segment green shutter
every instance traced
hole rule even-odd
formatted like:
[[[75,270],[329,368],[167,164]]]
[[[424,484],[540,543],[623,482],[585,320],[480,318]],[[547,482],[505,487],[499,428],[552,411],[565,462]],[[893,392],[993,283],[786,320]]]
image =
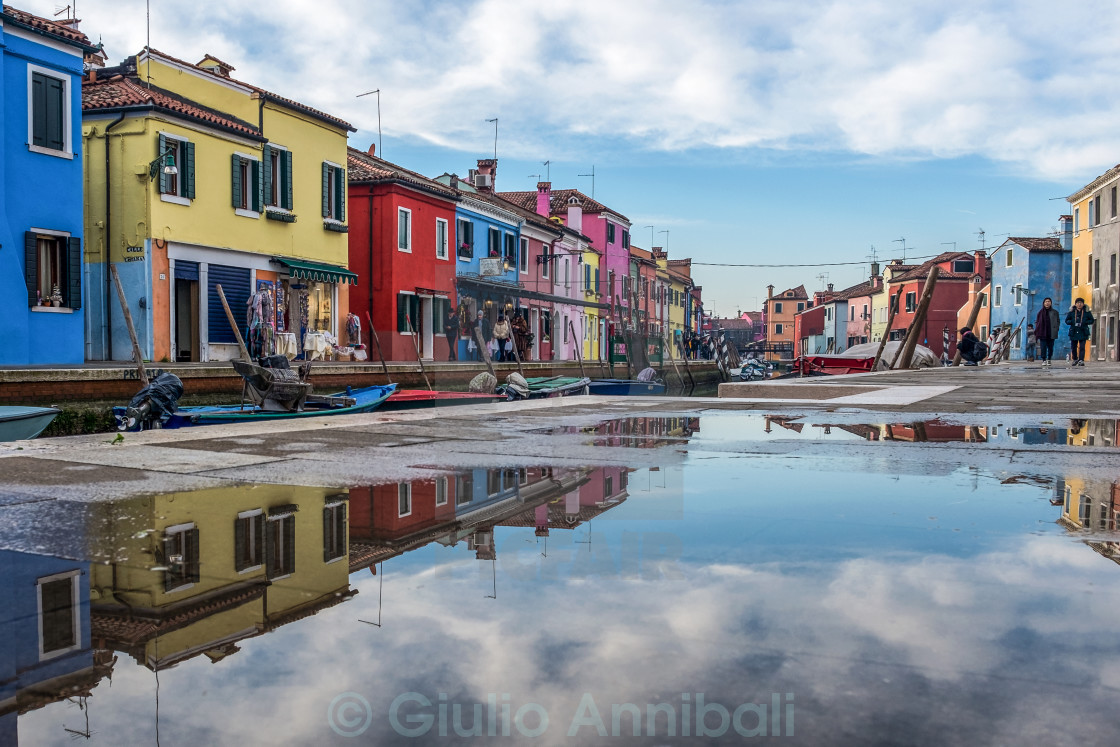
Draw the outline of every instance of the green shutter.
[[[183,196],[189,199],[195,199],[195,144],[191,142],[183,142],[180,149],[180,156],[181,163],[179,167],[180,173],[180,179],[183,186]]]
[[[41,147],[46,147],[47,138],[46,117],[46,84],[45,77],[38,73],[32,73],[32,90],[31,94],[33,111],[32,144]]]
[[[270,204],[273,184],[281,175],[273,173],[272,164],[272,147],[265,143],[262,153],[262,167],[263,171],[262,186],[262,192],[264,196],[262,204]]]
[[[286,569],[287,574],[295,573],[296,569],[295,564],[295,519],[294,515],[290,515],[282,520],[282,528],[284,536],[285,549]]]
[[[406,301],[407,295],[398,293],[397,298],[397,314],[398,332],[406,332],[408,331],[406,323]]]
[[[37,234],[30,232],[25,232],[25,281],[27,289],[29,307],[38,305],[38,239]]]
[[[245,532],[241,531],[241,527],[243,522],[247,525],[251,525],[251,519],[248,518],[244,519],[235,519],[233,523],[234,533],[235,571],[240,572],[251,566],[244,559],[246,548],[246,541]]]
[[[159,157],[167,150],[167,139],[165,135],[159,134],[157,140],[157,162],[159,185],[158,189],[160,194],[166,194],[169,190],[168,179],[168,175],[164,173],[162,161],[158,161]]]
[[[189,583],[200,583],[200,549],[199,545],[200,531],[198,528],[193,528],[188,532],[189,544],[187,555],[184,561],[189,563]]]
[[[47,147],[56,150],[63,150],[65,146],[65,86],[62,80],[51,77],[46,78],[47,107],[46,111],[47,117]]]
[[[292,152],[287,150],[282,152],[282,196],[283,202],[282,207],[288,210],[293,210],[293,191],[292,168]]]
[[[326,218],[330,217],[330,205],[329,201],[330,191],[331,167],[328,163],[324,162],[322,164],[322,216]]]
[[[596,267],[594,277],[594,288],[597,295],[600,291],[600,269]]]
[[[232,172],[232,204],[235,209],[240,208],[242,203],[241,196],[241,191],[243,187],[240,176],[240,156],[233,154],[231,158]]]
[[[331,547],[330,536],[332,525],[331,516],[332,512],[330,508],[324,508],[322,513],[323,523],[323,563],[329,562],[332,559],[331,554]]]
[[[67,306],[75,311],[82,308],[82,274],[83,262],[80,238],[70,237],[68,241],[68,261],[66,281],[68,288]]]
[[[344,169],[340,168],[334,168],[335,188],[336,210],[335,214],[338,221],[345,222],[346,218],[346,200],[347,194],[346,173]]]
[[[162,540],[162,553],[163,557],[158,560],[166,569],[164,572],[164,591],[169,591],[179,585],[179,579],[182,569],[181,565],[177,566],[172,563],[170,559],[172,555],[176,554],[176,539],[175,535],[166,535]]]
[[[251,170],[251,174],[252,190],[251,194],[252,198],[250,205],[251,209],[257,212],[261,211],[263,204],[263,193],[262,162],[254,160],[250,162]]]

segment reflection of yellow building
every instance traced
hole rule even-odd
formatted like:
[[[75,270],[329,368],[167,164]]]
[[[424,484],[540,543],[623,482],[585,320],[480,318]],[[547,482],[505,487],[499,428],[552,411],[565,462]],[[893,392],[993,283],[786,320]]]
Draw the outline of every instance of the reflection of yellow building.
[[[347,494],[332,490],[285,486],[259,486],[215,489],[134,499],[114,504],[104,533],[93,540],[108,554],[108,563],[91,565],[91,620],[95,646],[125,651],[147,666],[160,668],[205,652],[213,661],[237,651],[235,641],[263,633],[351,597],[348,579]]]
[[[602,319],[599,308],[589,306],[584,308],[585,317],[582,352],[584,359],[597,360],[605,356],[605,350],[601,351],[600,346],[604,343],[605,331],[602,327]],[[597,250],[589,248],[582,253],[584,298],[588,301],[599,302],[604,294],[604,280],[600,269],[601,255]]]

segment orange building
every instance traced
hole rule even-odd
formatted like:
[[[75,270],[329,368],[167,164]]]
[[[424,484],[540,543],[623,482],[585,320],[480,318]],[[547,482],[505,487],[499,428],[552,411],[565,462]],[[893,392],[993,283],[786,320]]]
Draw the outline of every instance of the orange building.
[[[766,322],[767,360],[783,360],[792,361],[795,336],[795,317],[811,305],[804,285],[789,289],[776,296],[773,294],[774,285],[767,286],[768,293],[764,308]]]

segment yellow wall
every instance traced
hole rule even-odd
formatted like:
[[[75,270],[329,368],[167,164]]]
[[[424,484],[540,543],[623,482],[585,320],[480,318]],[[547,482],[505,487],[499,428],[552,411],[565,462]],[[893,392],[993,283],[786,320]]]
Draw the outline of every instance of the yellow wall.
[[[1074,223],[1074,231],[1072,241],[1071,270],[1072,294],[1070,298],[1071,302],[1078,297],[1085,299],[1088,304],[1092,305],[1093,285],[1089,279],[1093,240],[1092,228],[1088,227],[1088,217],[1090,196],[1071,205],[1071,213],[1079,216]],[[1093,338],[1090,337],[1086,357],[1089,358],[1093,348]]]
[[[872,319],[870,341],[877,342],[882,340],[886,327],[886,321],[888,310],[888,284],[884,283],[883,287],[876,293],[871,296],[871,305]]]
[[[585,360],[595,360],[599,359],[598,345],[600,341],[599,324],[600,310],[585,306],[586,322],[582,353]],[[601,255],[596,251],[588,250],[583,252],[583,261],[590,268],[591,286],[593,290],[596,270],[600,268]],[[587,301],[604,301],[609,294],[606,287],[607,281],[605,273],[600,270],[599,288],[603,298],[599,299],[594,295],[583,295]]]

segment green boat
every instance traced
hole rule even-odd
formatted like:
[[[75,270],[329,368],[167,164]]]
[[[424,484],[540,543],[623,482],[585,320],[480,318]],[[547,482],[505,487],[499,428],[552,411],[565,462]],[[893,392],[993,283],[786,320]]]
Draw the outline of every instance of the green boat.
[[[536,377],[524,379],[528,386],[527,391],[523,388],[507,383],[497,387],[496,392],[504,395],[510,400],[548,398],[562,396],[589,394],[590,379],[586,377],[573,377],[555,376],[553,377]]]

